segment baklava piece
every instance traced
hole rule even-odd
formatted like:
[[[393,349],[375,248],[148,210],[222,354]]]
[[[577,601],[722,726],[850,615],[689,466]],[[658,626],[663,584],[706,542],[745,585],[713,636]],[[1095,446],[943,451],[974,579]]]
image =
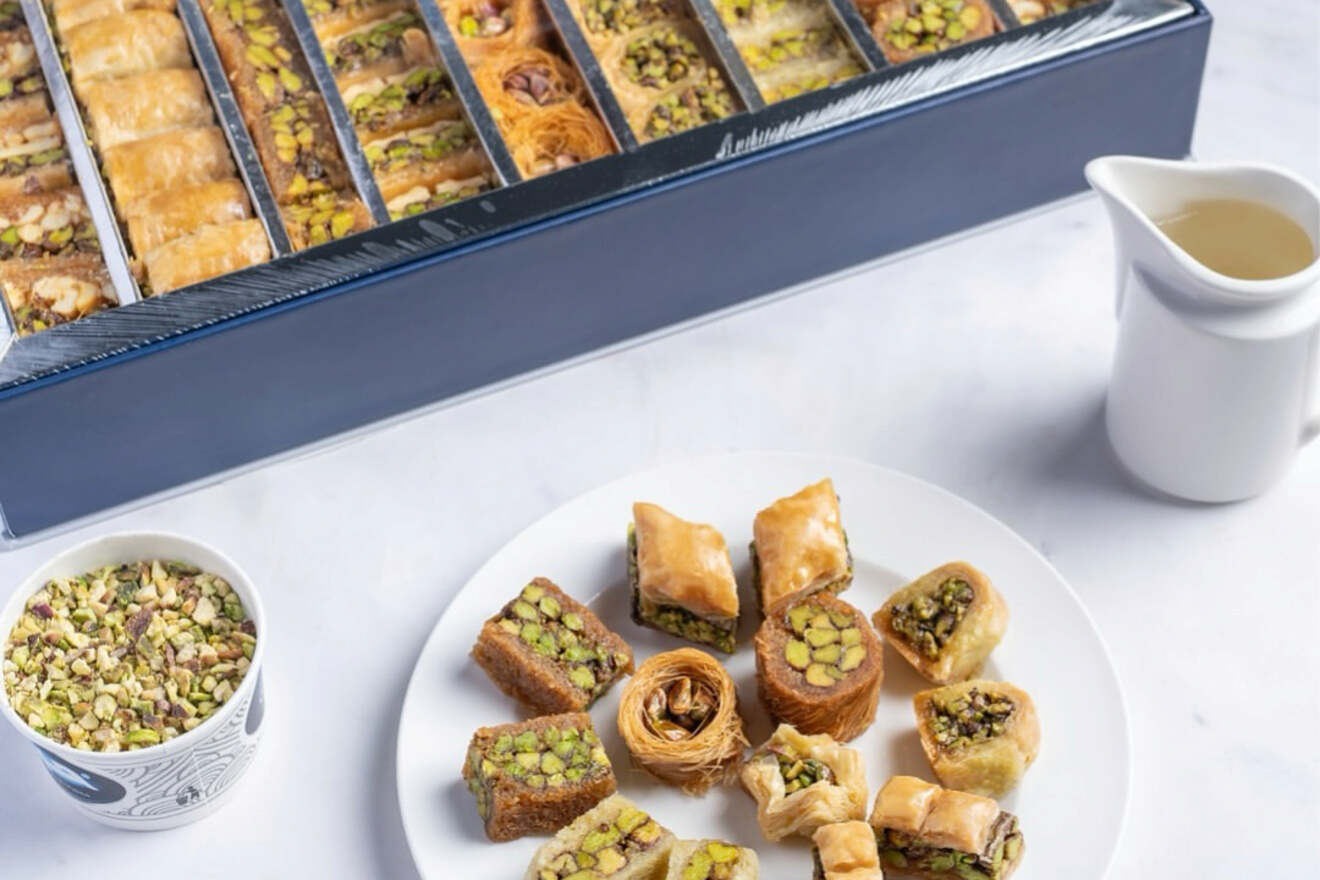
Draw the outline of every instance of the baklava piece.
[[[825,591],[840,593],[852,583],[852,559],[846,535],[842,526],[837,495],[829,478],[804,488],[792,496],[782,498],[757,513],[753,526],[753,542],[750,549],[755,580],[754,587],[763,612],[769,613],[779,603]]]
[[[186,235],[171,240],[144,254],[143,261],[153,289],[159,291],[167,291],[194,284],[256,264],[270,260],[269,242],[262,222],[256,218],[219,224],[202,225]]]
[[[44,83],[35,49],[27,27],[17,27],[0,31],[0,101],[33,94],[44,90]]]
[[[623,796],[613,795],[579,817],[538,850],[523,880],[593,880],[607,876],[613,880],[662,880],[674,841],[673,834]]]
[[[882,644],[861,612],[831,594],[821,593],[796,603],[783,604],[763,622],[755,637],[758,694],[769,715],[777,722],[787,722],[805,734],[828,734],[838,741],[848,741],[860,735],[874,720],[883,674]]]
[[[524,722],[479,728],[469,744],[462,775],[476,802],[487,836],[492,841],[509,841],[529,834],[552,833],[616,791],[616,781],[608,758],[585,712],[538,717]]]
[[[1098,0],[1008,0],[1008,4],[1021,24],[1025,25],[1095,3]]]
[[[153,9],[169,13],[175,10],[175,0],[52,0],[49,5],[54,15],[56,25],[60,31],[65,32],[87,22],[140,9]]]
[[[588,707],[624,675],[633,671],[633,651],[621,637],[607,629],[588,608],[574,600],[546,578],[536,578],[483,626],[471,655],[501,691],[541,713],[579,711]]]
[[[726,31],[742,56],[763,98],[771,103],[834,84],[859,75],[864,70],[841,32],[828,3],[821,0],[720,0],[715,5]]]
[[[945,787],[993,798],[1001,797],[1017,785],[1038,754],[1040,741],[1039,720],[1032,700],[1026,692],[1006,682],[975,680],[918,693],[914,698],[914,709],[922,745],[938,780]]]
[[[881,0],[877,2],[857,1],[865,19],[870,23],[873,36],[890,62],[897,64],[970,43],[988,36],[997,30],[998,23],[986,0]]]
[[[870,820],[887,880],[1005,880],[1015,871],[1023,856],[1024,844],[1016,816],[1001,810],[995,800],[959,791],[947,790],[913,777],[893,776],[879,792]]]
[[[48,107],[44,90],[31,94],[0,100],[0,198],[4,198],[72,186],[73,180],[60,126]]]
[[[55,260],[11,260],[0,263],[0,285],[20,335],[25,335],[74,320],[116,304],[115,294],[99,255],[83,255]]]
[[[74,186],[63,189],[0,200],[0,261],[19,259],[28,260],[69,256],[82,253],[99,255],[99,247],[95,230],[80,190]]]
[[[825,825],[818,829],[813,836],[813,880],[885,880],[880,867],[875,835],[866,822],[858,820]]]
[[[703,840],[681,840],[674,843],[669,859],[669,865],[665,880],[759,880],[759,863],[757,855],[753,850],[723,841],[707,839]]]
[[[81,96],[86,85],[97,80],[113,79],[147,71],[171,68],[187,69],[194,65],[182,24],[173,12],[151,9],[137,9],[95,19],[61,32],[63,47],[66,51],[74,89]]]
[[[967,680],[978,674],[987,658],[1003,637],[1009,617],[1007,605],[984,574],[965,562],[953,562],[931,571],[896,592],[873,617],[875,627],[918,672],[933,683],[943,685]]]
[[[794,834],[810,837],[822,825],[860,819],[865,817],[867,790],[863,761],[859,752],[843,747],[827,735],[805,736],[790,726],[781,724],[769,740],[748,759],[741,772],[741,782],[758,805],[758,823],[767,840],[777,841]]]
[[[688,522],[653,504],[639,502],[633,505],[633,520],[628,533],[628,566],[632,597],[632,619],[639,625],[648,626],[731,654],[734,650],[739,614],[737,587],[726,543],[720,532],[712,526]]]

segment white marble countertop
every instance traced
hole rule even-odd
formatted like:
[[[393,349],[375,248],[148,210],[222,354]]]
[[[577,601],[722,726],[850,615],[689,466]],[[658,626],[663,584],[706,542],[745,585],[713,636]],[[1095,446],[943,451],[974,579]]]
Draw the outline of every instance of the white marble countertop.
[[[0,734],[0,876],[140,878],[190,864],[189,877],[415,877],[400,826],[393,780],[395,732],[406,679],[431,624],[465,579],[520,528],[572,496],[632,470],[697,453],[748,448],[799,449],[860,457],[929,479],[988,509],[1040,548],[1075,586],[1107,639],[1126,690],[1133,738],[1134,782],[1128,823],[1111,877],[1310,877],[1320,852],[1320,755],[1311,742],[1320,712],[1320,447],[1306,451],[1286,481],[1259,500],[1232,506],[1185,506],[1142,495],[1120,476],[1101,430],[1101,408],[1113,337],[1110,239],[1098,201],[1087,198],[688,330],[421,417],[315,455],[286,462],[0,557],[0,583],[11,585],[60,547],[113,529],[166,528],[200,536],[233,554],[262,585],[272,630],[266,670],[270,725],[256,764],[227,808],[195,825],[146,837],[103,829],[74,813],[24,742],[6,726]],[[1320,180],[1320,17],[1314,0],[1220,1],[1195,146],[1199,157],[1274,161]],[[978,269],[955,276],[949,264]]]

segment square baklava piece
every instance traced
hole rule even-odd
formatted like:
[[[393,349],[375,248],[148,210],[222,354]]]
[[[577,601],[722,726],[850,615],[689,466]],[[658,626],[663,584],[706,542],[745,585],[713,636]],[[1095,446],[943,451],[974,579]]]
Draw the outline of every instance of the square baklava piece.
[[[824,591],[839,594],[851,584],[853,574],[851,553],[841,521],[838,499],[831,480],[827,478],[779,500],[757,513],[753,526],[754,540],[750,549],[755,580],[754,589],[763,612],[769,614],[776,605]]]
[[[585,712],[539,717],[528,721],[477,729],[469,745],[462,775],[477,804],[477,810],[490,841],[507,841],[531,834],[554,832],[616,791],[616,781],[609,759]]]
[[[632,594],[632,618],[636,622],[731,654],[734,650],[739,617],[737,587],[727,546],[721,533],[712,526],[686,521],[654,504],[636,502],[633,508],[633,522],[628,531],[628,571]]]
[[[585,606],[575,600],[546,578],[536,578],[483,625],[471,656],[502,691],[540,713],[580,711],[588,707],[624,675],[633,671],[633,652],[626,642],[608,628]]]
[[[674,842],[674,834],[622,795],[612,795],[567,825],[537,851],[524,880],[594,880],[607,877],[611,880],[662,880]]]

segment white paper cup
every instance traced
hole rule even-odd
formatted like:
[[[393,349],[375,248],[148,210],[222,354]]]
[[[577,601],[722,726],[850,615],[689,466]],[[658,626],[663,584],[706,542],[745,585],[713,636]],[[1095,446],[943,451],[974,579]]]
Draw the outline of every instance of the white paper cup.
[[[28,599],[52,578],[78,575],[105,565],[156,559],[188,563],[224,578],[237,593],[256,628],[257,640],[249,670],[232,697],[204,722],[168,742],[134,751],[107,753],[81,750],[57,743],[32,729],[15,713],[7,698],[0,701],[0,713],[34,745],[51,777],[83,813],[106,825],[129,830],[158,830],[190,823],[211,813],[223,803],[253,760],[261,734],[264,711],[261,671],[267,634],[265,612],[255,588],[246,573],[225,555],[200,541],[165,533],[121,533],[98,538],[64,551],[26,577],[0,613],[0,644],[4,643]]]

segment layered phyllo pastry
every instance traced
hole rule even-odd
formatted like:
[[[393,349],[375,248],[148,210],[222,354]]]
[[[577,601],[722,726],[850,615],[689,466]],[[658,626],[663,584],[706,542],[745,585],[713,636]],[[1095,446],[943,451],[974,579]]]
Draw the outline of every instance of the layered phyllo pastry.
[[[246,266],[262,262],[270,258],[269,243],[263,223],[255,218],[240,221],[202,225],[186,236],[168,241],[143,255],[142,260],[155,289],[172,290],[235,271]]]
[[[472,737],[461,774],[474,797],[489,840],[506,841],[527,835],[554,832],[616,791],[615,777],[606,753],[592,727],[590,716],[582,712],[545,716],[518,723],[480,728]]]
[[[721,533],[714,526],[686,521],[654,504],[638,502],[633,505],[633,520],[628,533],[628,569],[632,595],[632,619],[637,623],[730,653],[734,651],[739,615],[737,587],[727,546]]]
[[[883,880],[874,833],[866,822],[858,820],[821,826],[813,836],[813,880]]]
[[[72,186],[74,182],[60,126],[49,108],[44,90],[30,94],[0,99],[0,198],[4,198]]]
[[[1023,856],[1024,843],[1016,816],[1001,810],[995,800],[963,792],[945,789],[913,777],[893,776],[879,792],[870,820],[887,880],[910,877],[914,880],[1004,880],[1015,871]]]
[[[978,674],[987,658],[1003,637],[1009,617],[1007,605],[984,574],[965,562],[953,562],[935,569],[897,591],[872,618],[875,627],[916,670],[933,683],[943,685],[966,680]]]
[[[1006,682],[975,680],[919,692],[914,698],[914,709],[923,749],[942,786],[998,799],[1016,786],[1039,752],[1040,726],[1033,702],[1026,692]]]
[[[613,795],[576,819],[537,851],[523,880],[591,880],[608,877],[612,880],[661,880],[664,876],[675,836],[645,812],[621,795]]]
[[[89,134],[100,149],[104,150],[179,128],[204,127],[212,122],[212,110],[200,74],[194,69],[172,68],[146,71],[135,76],[87,83],[80,94],[85,109]]]
[[[838,500],[831,480],[827,478],[777,501],[757,513],[753,526],[754,540],[750,549],[755,580],[754,587],[763,611],[768,612],[780,603],[824,591],[838,593],[846,589],[852,582],[852,559],[840,515]]]
[[[35,48],[32,42],[30,33],[25,26],[0,30],[0,101],[36,93],[44,89],[44,80],[41,74]]]
[[[0,201],[0,261],[17,259],[31,260],[81,254],[100,254],[95,230],[80,190],[76,186],[62,189],[15,196]]]
[[[25,335],[80,318],[116,304],[115,293],[99,256],[90,254],[51,260],[11,260],[0,262],[0,284],[19,335]]]
[[[863,613],[827,592],[794,602],[781,603],[759,628],[755,640],[758,693],[772,719],[790,724],[805,734],[825,733],[840,741],[849,741],[862,733],[874,720],[883,674],[882,646]]]
[[[100,80],[115,79],[149,71],[167,69],[188,69],[194,65],[182,24],[172,10],[135,9],[92,19],[60,33],[68,59],[72,83],[80,98],[86,84]]]
[[[720,840],[682,840],[675,842],[671,851],[665,880],[756,880],[759,876],[759,864],[757,855],[753,850]]]
[[[741,772],[742,785],[757,803],[759,825],[767,840],[777,841],[794,834],[809,837],[822,825],[865,818],[867,791],[864,767],[860,753],[840,745],[829,735],[805,736],[789,725],[781,724],[769,740],[748,759]]]
[[[633,654],[627,643],[603,624],[588,608],[575,600],[546,578],[536,578],[484,624],[471,654],[501,691],[541,713],[579,711],[589,706],[618,680],[633,669]]]
[[[872,34],[889,61],[897,64],[973,42],[994,33],[1000,25],[986,0],[856,0],[859,9],[871,28]]]
[[[618,104],[638,140],[645,142],[681,132],[729,117],[742,109],[718,65],[717,57],[685,3],[662,0],[632,0],[623,4],[609,0],[572,0],[568,3],[605,75]]]
[[[1095,3],[1098,0],[1008,0],[1008,4],[1020,22],[1025,25]]]
[[[51,0],[49,6],[53,13],[57,28],[62,31],[67,31],[87,22],[136,10],[156,10],[169,13],[175,10],[175,0]]]
[[[624,688],[617,717],[618,728],[634,762],[660,781],[680,786],[689,794],[701,794],[713,784],[722,783],[736,768],[748,743],[738,709],[735,685],[725,668],[709,654],[693,648],[684,648],[648,657]]]
[[[835,19],[828,2],[821,0],[720,0],[715,6],[729,37],[736,46],[764,99],[771,103],[844,81],[863,72],[864,68],[854,54]]]

